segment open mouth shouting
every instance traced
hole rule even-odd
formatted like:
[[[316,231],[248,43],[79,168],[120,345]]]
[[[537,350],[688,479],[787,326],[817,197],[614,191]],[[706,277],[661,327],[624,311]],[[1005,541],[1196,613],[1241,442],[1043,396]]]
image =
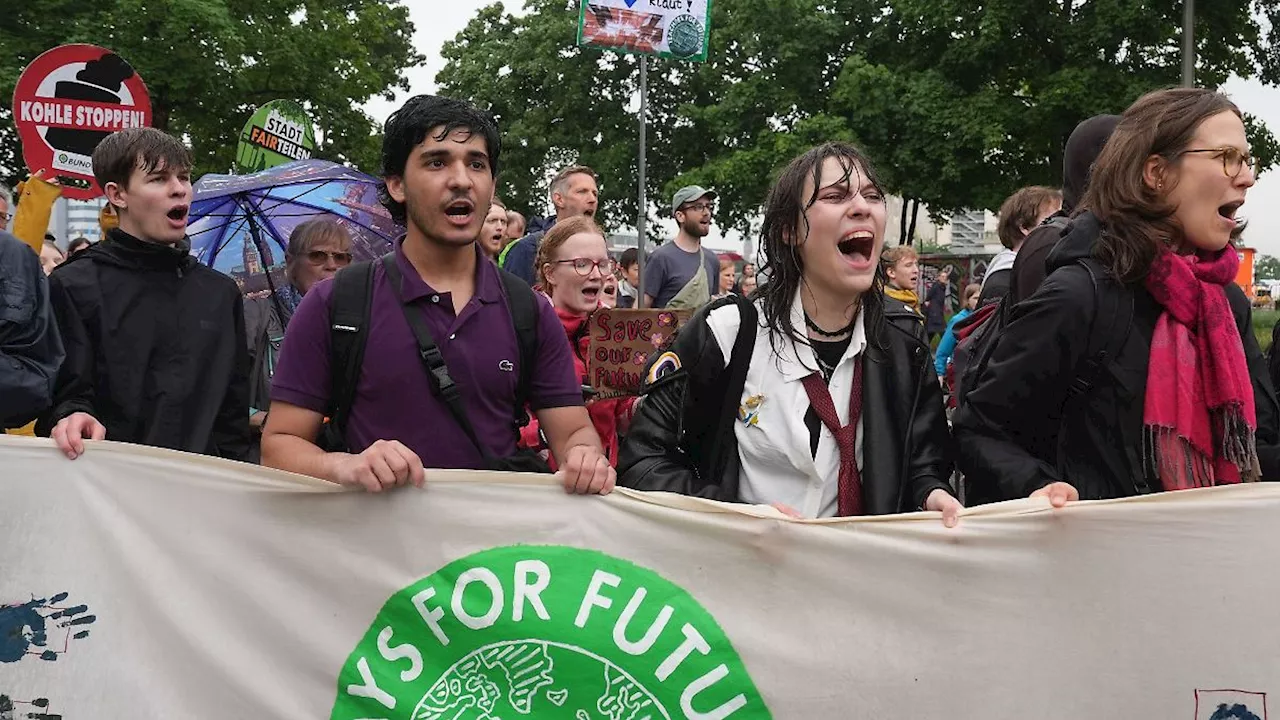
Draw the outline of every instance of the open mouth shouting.
[[[590,283],[583,286],[581,291],[584,301],[589,305],[594,305],[598,304],[601,295],[602,285],[598,283]]]
[[[451,224],[456,227],[465,227],[470,224],[474,216],[474,204],[471,200],[464,198],[459,199],[455,199],[445,206],[445,214]]]
[[[837,247],[841,255],[852,269],[860,272],[874,268],[874,260],[872,256],[875,250],[875,237],[873,232],[869,230],[858,230],[846,235],[838,242]]]
[[[1219,206],[1218,211],[1219,214],[1233,229],[1243,221],[1237,217],[1237,212],[1244,203],[1244,199]]]
[[[173,207],[165,214],[171,226],[176,229],[182,229],[186,227],[189,209],[188,205],[183,204]]]

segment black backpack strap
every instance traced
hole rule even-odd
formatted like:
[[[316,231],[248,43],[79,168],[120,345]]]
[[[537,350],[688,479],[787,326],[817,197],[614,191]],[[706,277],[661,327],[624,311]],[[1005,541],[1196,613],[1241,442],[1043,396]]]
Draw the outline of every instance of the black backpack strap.
[[[740,324],[726,369],[728,373],[728,382],[719,417],[728,419],[713,440],[713,446],[705,457],[716,459],[727,455],[724,451],[725,446],[732,441],[735,430],[735,422],[741,402],[741,398],[753,353],[758,326],[758,314],[754,304],[749,300],[737,295],[732,295],[733,301],[739,310]],[[713,467],[709,478],[724,478],[726,467]]]
[[[520,370],[517,382],[513,423],[516,431],[528,424],[530,420],[527,410],[528,399],[533,370],[537,362],[538,336],[537,332],[538,318],[538,300],[533,289],[521,278],[507,271],[498,269],[507,296],[508,306],[517,340],[519,352]]]
[[[449,373],[445,360],[427,326],[420,308],[416,308],[402,302],[398,302],[417,343],[420,357],[428,372],[428,376],[434,391],[441,397],[454,419],[466,434],[487,464],[492,464],[493,459],[478,437],[463,405],[460,389]],[[392,253],[381,258],[387,274],[397,291],[402,287],[403,277]]]
[[[1044,220],[1040,225],[1044,226],[1057,228],[1060,232],[1068,228],[1071,222],[1070,217],[1065,214],[1054,214]]]
[[[330,331],[330,389],[328,415],[330,420],[322,428],[319,442],[320,446],[331,452],[346,451],[345,430],[357,389],[366,343],[372,298],[374,261],[361,261],[341,270],[335,276],[329,311]]]
[[[1104,267],[1095,259],[1091,257],[1081,259],[1076,262],[1087,270],[1093,285],[1095,298],[1095,312],[1091,327],[1088,355],[1069,389],[1069,398],[1079,397],[1089,392],[1095,383],[1106,371],[1108,365],[1122,350],[1127,341],[1132,324],[1134,305],[1133,293],[1128,291],[1109,278]]]

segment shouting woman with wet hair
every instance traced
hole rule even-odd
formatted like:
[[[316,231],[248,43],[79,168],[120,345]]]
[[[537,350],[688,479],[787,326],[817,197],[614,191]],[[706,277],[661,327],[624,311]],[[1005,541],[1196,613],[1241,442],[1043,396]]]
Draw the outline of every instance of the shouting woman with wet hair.
[[[734,502],[772,505],[788,515],[807,518],[898,513],[920,509],[942,511],[945,524],[954,525],[960,506],[951,494],[949,440],[941,393],[924,337],[923,318],[886,294],[880,260],[887,213],[883,191],[866,157],[855,146],[829,142],[791,161],[772,188],[766,204],[761,244],[768,259],[763,270],[769,279],[750,300],[732,295],[703,308],[679,331],[672,348],[650,362],[640,404],[620,457],[621,484],[643,490],[664,490]]]

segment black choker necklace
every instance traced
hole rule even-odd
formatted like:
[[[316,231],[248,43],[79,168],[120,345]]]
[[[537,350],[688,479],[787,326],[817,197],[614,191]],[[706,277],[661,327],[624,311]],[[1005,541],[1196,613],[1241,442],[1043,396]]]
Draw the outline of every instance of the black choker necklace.
[[[807,327],[818,335],[829,338],[835,338],[843,336],[852,332],[856,324],[858,317],[858,313],[856,310],[853,317],[847,326],[836,331],[832,332],[827,331],[817,325],[805,311],[804,316],[805,322]]]

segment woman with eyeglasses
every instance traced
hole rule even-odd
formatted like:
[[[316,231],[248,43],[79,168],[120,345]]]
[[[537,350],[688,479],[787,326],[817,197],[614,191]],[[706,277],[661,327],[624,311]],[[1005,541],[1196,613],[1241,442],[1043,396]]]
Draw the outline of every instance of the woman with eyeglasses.
[[[587,370],[588,320],[592,313],[604,305],[604,289],[613,276],[614,264],[608,253],[604,233],[590,217],[580,216],[561,221],[546,233],[539,246],[535,263],[539,289],[549,297],[574,350],[575,371],[587,395],[587,408],[610,464],[616,466],[620,437],[630,423],[634,397],[593,400],[590,396]],[[541,451],[546,449],[535,419],[522,430],[522,446]],[[548,462],[555,468],[554,459],[548,455]]]
[[[1047,258],[1050,274],[1034,295],[1014,307],[986,368],[953,418],[971,502],[1045,495],[1056,508],[1075,499],[1099,499],[1280,478],[1277,424],[1280,414],[1264,358],[1252,331],[1250,302],[1234,283],[1240,259],[1231,243],[1244,227],[1238,212],[1256,175],[1239,109],[1224,95],[1200,88],[1156,91],[1139,99],[1125,113],[1092,168],[1089,187],[1062,239]]]
[[[250,399],[250,423],[255,432],[260,433],[265,422],[270,401],[271,379],[289,321],[304,295],[319,282],[333,277],[337,271],[352,262],[351,239],[346,229],[336,221],[318,217],[298,225],[290,235],[286,253],[285,277],[289,284],[277,288],[274,294],[247,298],[245,302],[246,332],[253,365]]]

